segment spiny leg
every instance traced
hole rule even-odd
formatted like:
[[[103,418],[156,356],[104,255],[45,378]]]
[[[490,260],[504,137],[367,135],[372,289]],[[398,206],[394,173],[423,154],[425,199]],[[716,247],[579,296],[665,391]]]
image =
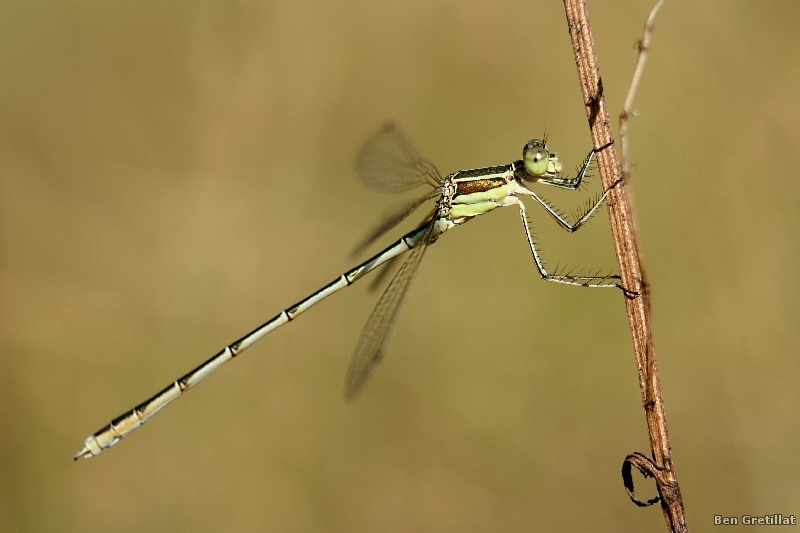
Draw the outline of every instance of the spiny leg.
[[[561,227],[570,232],[576,231],[590,219],[609,194],[611,190],[615,188],[622,180],[621,178],[608,189],[592,203],[590,203],[581,215],[577,219],[574,223],[568,222],[561,213],[560,213],[545,200],[533,191],[529,189],[522,189],[517,192],[533,197],[558,223]]]
[[[621,287],[620,282],[620,277],[617,275],[575,275],[570,272],[566,274],[551,273],[547,272],[530,230],[529,224],[525,207],[521,200],[512,196],[509,200],[518,206],[521,216],[529,245],[538,271],[543,280],[573,285],[592,287]]]
[[[575,190],[579,188],[591,162],[596,152],[593,148],[589,153],[580,169],[578,171],[576,177],[572,178],[564,177],[560,175],[553,176],[553,175],[544,176],[537,181],[541,183],[565,189]]]
[[[599,153],[613,144],[613,140],[609,143],[599,148],[591,150],[584,161],[583,165],[579,168],[577,176],[573,178],[564,177],[560,175],[549,175],[543,176],[537,180],[538,182],[556,187],[574,190],[579,188],[591,162],[595,154]]]

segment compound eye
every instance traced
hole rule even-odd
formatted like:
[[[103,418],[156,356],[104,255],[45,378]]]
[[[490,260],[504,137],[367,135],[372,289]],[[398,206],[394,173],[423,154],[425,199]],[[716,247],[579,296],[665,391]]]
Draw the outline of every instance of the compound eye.
[[[550,154],[546,149],[542,141],[535,140],[529,142],[525,147],[523,151],[523,160],[526,171],[533,177],[540,177],[547,172],[550,162]]]

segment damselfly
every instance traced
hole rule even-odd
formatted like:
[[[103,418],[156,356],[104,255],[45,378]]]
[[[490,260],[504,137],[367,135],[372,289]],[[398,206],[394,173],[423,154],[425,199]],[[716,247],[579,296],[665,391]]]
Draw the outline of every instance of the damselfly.
[[[531,197],[543,207],[561,227],[571,232],[581,227],[594,213],[608,194],[608,189],[570,222],[527,185],[537,183],[574,190],[579,187],[595,154],[594,149],[588,154],[575,178],[565,177],[556,153],[547,151],[546,140],[531,140],[523,148],[523,159],[506,165],[454,172],[443,179],[434,166],[420,157],[396,126],[389,124],[366,143],[357,160],[357,172],[369,187],[397,193],[427,183],[433,190],[396,211],[366,237],[358,250],[363,249],[394,227],[427,201],[435,199],[435,206],[422,224],[379,253],[345,273],[329,284],[279,314],[232,344],[151,398],[113,420],[86,440],[83,447],[73,458],[89,458],[112,446],[223,364],[239,354],[269,332],[290,321],[329,295],[350,285],[369,272],[407,251],[412,250],[390,282],[364,327],[346,375],[345,396],[352,399],[362,390],[369,376],[382,357],[390,333],[405,295],[427,247],[436,241],[441,234],[474,218],[500,207],[515,206],[519,209],[528,243],[538,272],[547,281],[590,287],[620,287],[619,276],[547,272],[529,227],[525,205],[520,201],[521,196]]]

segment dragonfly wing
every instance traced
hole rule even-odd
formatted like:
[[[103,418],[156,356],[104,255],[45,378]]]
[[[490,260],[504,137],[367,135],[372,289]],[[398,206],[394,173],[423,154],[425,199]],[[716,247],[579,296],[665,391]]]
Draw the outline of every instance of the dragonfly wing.
[[[370,292],[374,292],[383,282],[399,261],[400,257],[399,255],[392,258],[378,268],[371,282],[367,289]]]
[[[347,372],[345,388],[345,398],[354,399],[363,389],[372,371],[382,358],[385,346],[410,283],[414,276],[431,237],[434,224],[431,220],[427,230],[393,278],[378,302],[363,330]]]
[[[376,240],[400,223],[425,202],[437,197],[441,194],[441,189],[438,188],[425,195],[399,207],[385,215],[381,223],[371,230],[353,251],[352,255],[357,256]]]
[[[387,275],[399,261],[401,255],[396,255],[378,268],[376,274],[368,287],[368,292],[374,292],[382,283],[386,279]],[[430,220],[436,212],[436,207],[422,220]]]
[[[441,182],[441,178],[436,168],[428,162],[422,159],[396,125],[389,123],[366,143],[361,150],[356,161],[356,171],[366,185],[372,188],[386,192],[397,192],[407,190],[425,183],[436,186]]]

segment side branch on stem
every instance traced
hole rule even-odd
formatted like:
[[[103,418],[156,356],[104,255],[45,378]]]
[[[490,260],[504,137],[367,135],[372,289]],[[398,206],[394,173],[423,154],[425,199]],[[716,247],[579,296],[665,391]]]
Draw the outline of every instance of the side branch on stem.
[[[650,504],[660,501],[668,528],[672,533],[687,532],[683,505],[672,459],[660,381],[651,332],[649,308],[649,290],[641,260],[637,234],[626,181],[611,190],[607,200],[610,222],[622,283],[625,288],[626,304],[638,372],[643,405],[646,416],[653,460],[638,453],[627,457],[623,465],[623,478],[630,497],[637,504]],[[604,189],[610,189],[621,177],[624,181],[629,175],[627,152],[627,120],[646,57],[654,18],[663,0],[656,5],[648,19],[644,36],[639,46],[640,54],[621,119],[621,141],[624,165],[621,170],[613,140],[613,134],[603,94],[603,88],[586,8],[584,0],[564,0],[569,30],[594,147],[608,147],[597,154],[598,167]],[[641,502],[634,497],[630,466],[635,466],[641,472],[656,479],[659,497],[648,502]]]

